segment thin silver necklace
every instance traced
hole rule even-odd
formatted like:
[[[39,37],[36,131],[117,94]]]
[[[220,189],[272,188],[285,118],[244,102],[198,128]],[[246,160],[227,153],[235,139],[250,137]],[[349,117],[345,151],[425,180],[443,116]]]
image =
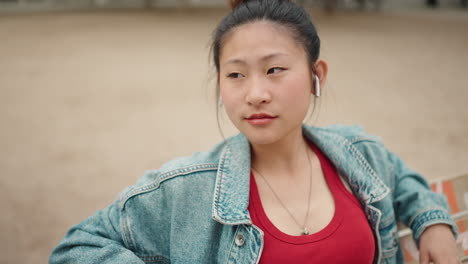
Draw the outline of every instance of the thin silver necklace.
[[[309,163],[310,174],[309,189],[307,207],[307,211],[303,224],[301,225],[294,216],[291,212],[284,204],[276,193],[263,175],[257,170],[253,167],[252,168],[263,180],[274,195],[281,205],[299,227],[301,232],[301,235],[309,235],[309,232],[306,226],[309,214],[310,208],[311,193],[312,185],[312,165],[310,155],[308,151],[306,150],[307,155]]]

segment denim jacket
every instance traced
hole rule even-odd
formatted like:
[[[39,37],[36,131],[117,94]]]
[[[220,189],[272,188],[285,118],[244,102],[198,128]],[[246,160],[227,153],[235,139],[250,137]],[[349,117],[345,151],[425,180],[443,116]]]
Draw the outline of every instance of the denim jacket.
[[[263,250],[263,231],[253,225],[247,209],[249,200],[250,145],[245,136],[240,134],[224,141],[209,151],[196,153],[189,157],[178,158],[163,165],[157,170],[148,171],[135,185],[124,190],[114,203],[72,228],[50,256],[49,263],[123,263],[127,264],[148,263],[258,263]],[[336,125],[324,128],[304,126],[303,131],[306,138],[314,143],[334,164],[339,174],[343,176],[360,202],[375,236],[376,246],[374,263],[404,263],[397,232],[397,221],[401,221],[412,229],[414,238],[417,243],[421,234],[428,226],[439,223],[449,224],[456,236],[458,231],[449,213],[445,197],[432,192],[424,178],[407,168],[399,158],[384,147],[378,138],[366,134],[360,127]]]

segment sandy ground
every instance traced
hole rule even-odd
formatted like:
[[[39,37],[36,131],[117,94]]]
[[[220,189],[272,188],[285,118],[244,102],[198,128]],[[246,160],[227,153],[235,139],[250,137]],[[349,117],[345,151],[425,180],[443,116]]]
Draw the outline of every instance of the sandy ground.
[[[111,202],[124,187],[132,184],[148,169],[156,168],[169,159],[209,148],[221,139],[216,124],[211,70],[208,64],[208,44],[211,31],[226,11],[222,10],[195,11],[177,10],[156,11],[120,10],[116,11],[74,12],[10,15],[0,16],[0,180],[0,263],[45,263],[50,252],[70,227]],[[388,147],[400,155],[410,166],[430,179],[455,176],[468,172],[468,34],[468,13],[406,12],[375,13],[346,11],[329,16],[319,13],[313,15],[323,41],[322,57],[329,62],[330,72],[316,125],[338,123],[363,125],[368,132],[381,136]],[[231,136],[235,132],[224,116],[224,133]]]

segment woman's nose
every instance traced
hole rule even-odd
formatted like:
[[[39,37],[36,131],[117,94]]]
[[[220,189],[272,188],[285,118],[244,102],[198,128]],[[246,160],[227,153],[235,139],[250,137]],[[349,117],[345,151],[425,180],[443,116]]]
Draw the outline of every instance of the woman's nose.
[[[252,105],[257,106],[261,104],[268,103],[271,101],[271,94],[268,85],[265,80],[263,80],[260,78],[252,78],[252,79],[248,84],[246,95],[246,102],[250,105]]]

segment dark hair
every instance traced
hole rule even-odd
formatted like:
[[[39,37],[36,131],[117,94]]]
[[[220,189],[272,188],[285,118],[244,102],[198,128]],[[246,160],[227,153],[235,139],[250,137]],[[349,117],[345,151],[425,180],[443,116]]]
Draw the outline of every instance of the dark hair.
[[[231,0],[230,3],[232,10],[219,24],[213,33],[213,39],[211,47],[212,58],[216,69],[217,79],[216,98],[219,98],[219,82],[220,60],[220,54],[225,36],[238,26],[257,21],[267,21],[283,27],[289,31],[295,39],[304,49],[308,57],[309,66],[313,72],[315,72],[314,65],[319,56],[320,50],[320,39],[318,36],[317,31],[308,13],[304,8],[289,0]],[[217,107],[217,116],[219,110]]]

